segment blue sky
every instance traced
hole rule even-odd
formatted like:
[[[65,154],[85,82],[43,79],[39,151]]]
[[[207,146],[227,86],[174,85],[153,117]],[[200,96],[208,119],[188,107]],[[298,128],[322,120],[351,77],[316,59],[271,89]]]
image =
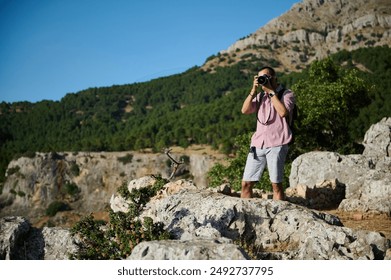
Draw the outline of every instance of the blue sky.
[[[135,83],[183,72],[194,66],[201,66],[208,57],[226,49],[237,40],[252,33],[274,18],[284,13],[300,0],[175,0],[0,0],[0,102],[59,100],[68,93],[74,93],[87,88]]]

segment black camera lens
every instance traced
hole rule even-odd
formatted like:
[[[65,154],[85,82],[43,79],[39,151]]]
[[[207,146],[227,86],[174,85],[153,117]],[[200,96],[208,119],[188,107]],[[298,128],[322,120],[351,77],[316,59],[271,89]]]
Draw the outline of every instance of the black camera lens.
[[[258,79],[258,83],[262,85],[266,85],[268,83],[269,79],[270,78],[266,75],[261,75],[263,76],[259,76]]]

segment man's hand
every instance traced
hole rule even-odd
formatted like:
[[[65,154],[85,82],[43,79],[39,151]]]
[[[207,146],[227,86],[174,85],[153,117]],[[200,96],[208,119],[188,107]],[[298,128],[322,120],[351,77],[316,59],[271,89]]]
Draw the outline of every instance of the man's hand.
[[[255,75],[254,77],[252,91],[255,91],[256,93],[258,86],[259,88],[258,76],[259,75]]]

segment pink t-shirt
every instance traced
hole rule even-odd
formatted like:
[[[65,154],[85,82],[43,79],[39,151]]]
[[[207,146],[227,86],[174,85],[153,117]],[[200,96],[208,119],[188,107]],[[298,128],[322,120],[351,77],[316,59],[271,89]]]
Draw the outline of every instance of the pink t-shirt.
[[[258,114],[257,128],[251,139],[251,146],[254,146],[258,148],[266,148],[280,146],[289,143],[292,139],[292,133],[286,118],[282,118],[275,109],[268,95],[264,94],[262,98]],[[286,90],[280,100],[289,112],[289,118],[291,121],[292,118],[295,101],[294,93],[290,90]],[[252,107],[252,111],[256,113],[256,98],[259,103],[260,93],[253,100]]]

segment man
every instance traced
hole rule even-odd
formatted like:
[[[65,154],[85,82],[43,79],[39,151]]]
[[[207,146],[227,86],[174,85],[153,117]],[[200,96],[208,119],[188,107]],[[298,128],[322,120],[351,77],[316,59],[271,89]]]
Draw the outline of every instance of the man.
[[[273,68],[264,66],[254,78],[252,89],[244,102],[241,110],[243,114],[257,114],[257,125],[256,130],[251,139],[251,148],[247,159],[242,181],[242,187],[241,198],[251,198],[253,194],[253,186],[259,180],[267,164],[273,191],[273,199],[278,200],[284,200],[284,192],[282,184],[284,173],[284,166],[286,157],[288,150],[288,144],[292,139],[292,133],[289,125],[291,121],[295,100],[294,93],[290,90],[285,90],[277,81],[276,74]],[[257,93],[260,86],[263,92]]]

